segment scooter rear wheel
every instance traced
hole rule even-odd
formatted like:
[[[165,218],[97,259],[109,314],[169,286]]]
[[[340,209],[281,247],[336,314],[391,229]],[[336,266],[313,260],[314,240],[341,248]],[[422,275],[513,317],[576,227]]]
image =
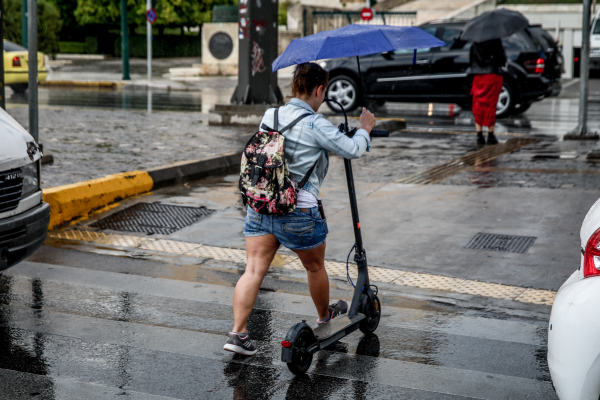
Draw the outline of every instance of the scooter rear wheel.
[[[373,297],[365,296],[365,299],[363,303],[363,311],[366,317],[359,323],[359,327],[360,331],[366,334],[374,332],[377,328],[380,320],[381,314],[381,305],[377,295],[373,295]]]
[[[292,357],[292,361],[287,363],[288,369],[295,375],[304,375],[309,368],[312,362],[313,355],[306,350],[315,340],[314,336],[310,328],[304,328],[299,331],[294,343]]]

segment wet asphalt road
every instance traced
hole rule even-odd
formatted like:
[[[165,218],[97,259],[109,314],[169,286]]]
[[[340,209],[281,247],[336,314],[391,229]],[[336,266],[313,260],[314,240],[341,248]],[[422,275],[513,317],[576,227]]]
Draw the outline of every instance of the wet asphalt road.
[[[306,318],[311,325],[316,315],[303,284],[268,277],[249,322],[249,330],[259,344],[259,354],[249,359],[220,350],[231,323],[232,284],[239,276],[226,268],[207,270],[197,265],[174,265],[170,263],[79,252],[59,247],[42,247],[33,258],[0,276],[0,380],[4,389],[1,399],[102,399],[127,397],[137,399],[437,399],[554,399],[545,359],[546,345],[546,326],[543,313],[508,310],[487,311],[454,306],[384,291],[380,294],[385,312],[375,336],[353,333],[329,349],[316,355],[308,375],[296,379],[280,361],[280,340],[294,323]],[[331,297],[347,298],[350,291],[334,289]],[[197,270],[186,278],[177,277],[177,269]]]

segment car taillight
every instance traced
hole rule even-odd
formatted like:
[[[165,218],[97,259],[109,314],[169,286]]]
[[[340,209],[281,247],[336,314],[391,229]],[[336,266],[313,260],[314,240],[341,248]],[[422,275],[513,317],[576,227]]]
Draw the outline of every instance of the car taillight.
[[[541,74],[544,73],[545,69],[545,60],[541,58],[536,59],[538,60],[529,60],[524,62],[524,66],[525,68],[528,72],[532,72],[537,74]]]
[[[600,228],[594,232],[594,233],[589,239],[586,245],[584,253],[584,278],[600,275]]]
[[[20,67],[21,65],[20,58],[16,56],[14,57],[13,58],[12,63],[13,67]]]

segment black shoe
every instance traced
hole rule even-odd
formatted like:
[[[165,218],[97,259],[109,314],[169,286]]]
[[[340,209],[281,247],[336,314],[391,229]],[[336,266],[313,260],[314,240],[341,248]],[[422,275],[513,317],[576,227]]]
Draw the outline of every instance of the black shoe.
[[[498,144],[498,141],[493,132],[489,132],[491,133],[488,133],[487,144],[489,145],[493,145]]]
[[[256,354],[257,350],[256,344],[249,338],[249,333],[244,338],[240,338],[239,334],[230,332],[228,334],[228,339],[223,349],[229,351],[240,354],[249,356]]]
[[[332,319],[337,317],[342,314],[346,314],[348,307],[347,302],[343,300],[339,300],[338,302],[329,306],[329,313],[330,311],[329,319],[326,321],[321,322],[320,320],[317,320],[317,323],[320,325],[330,321]]]
[[[485,145],[486,143],[485,139],[482,132],[477,132],[477,144],[480,145]]]

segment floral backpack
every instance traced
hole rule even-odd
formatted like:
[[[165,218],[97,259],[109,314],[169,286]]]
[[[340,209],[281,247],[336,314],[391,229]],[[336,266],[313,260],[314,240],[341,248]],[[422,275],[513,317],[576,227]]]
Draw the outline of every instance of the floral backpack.
[[[278,128],[278,108],[274,114],[274,125],[273,130],[263,123],[260,130],[253,135],[246,145],[242,155],[239,187],[244,205],[248,205],[258,213],[266,215],[285,215],[294,211],[297,203],[297,193],[305,185],[316,166],[316,162],[297,185],[290,179],[288,166],[285,159],[285,138],[282,134],[292,127],[302,119],[313,114],[308,113],[301,116],[288,125],[281,129]]]

